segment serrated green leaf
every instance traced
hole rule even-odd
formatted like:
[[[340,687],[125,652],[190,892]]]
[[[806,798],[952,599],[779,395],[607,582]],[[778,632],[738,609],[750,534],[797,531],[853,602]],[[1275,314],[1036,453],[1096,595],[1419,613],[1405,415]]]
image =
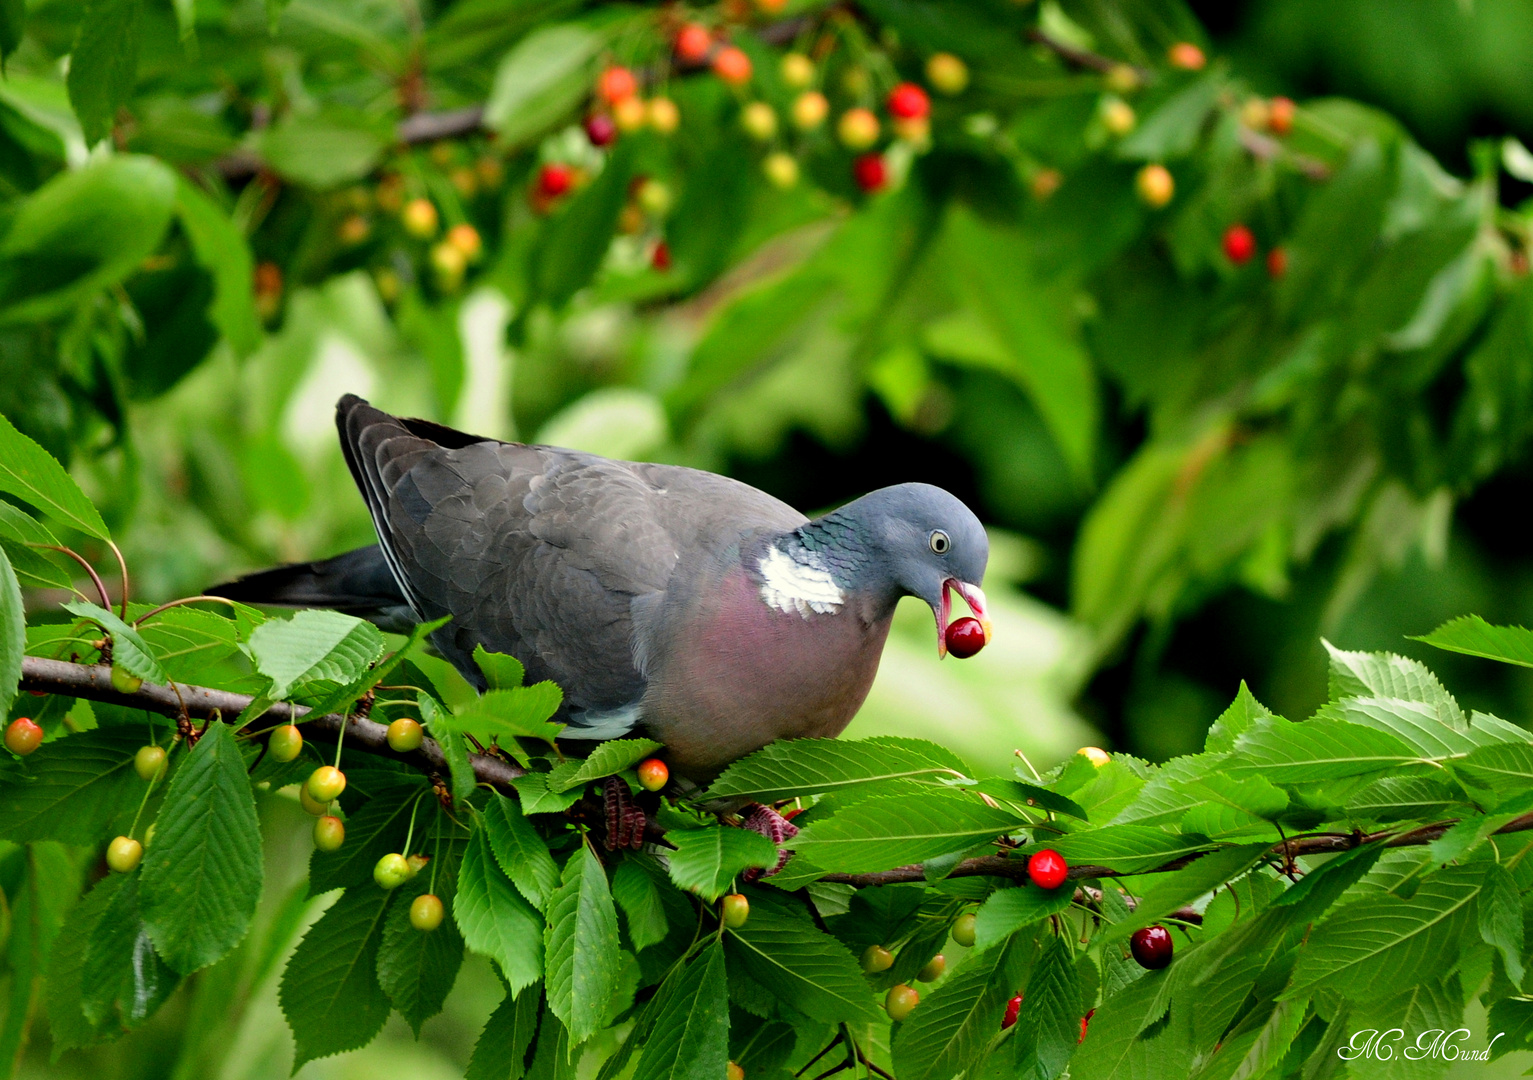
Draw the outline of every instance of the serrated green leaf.
[[[47,990],[49,1029],[54,1046],[61,1050],[83,1047],[115,1035],[115,1016],[103,1023],[92,1023],[84,1013],[85,986],[84,971],[87,945],[113,897],[133,875],[113,874],[97,882],[65,916],[47,971]]]
[[[1082,1006],[1082,991],[1076,965],[1067,945],[1060,936],[1046,937],[1041,953],[1031,969],[1023,996],[1024,1007],[1019,1014],[1019,1045],[1028,1045],[1036,1062],[1036,1074],[1043,1080],[1061,1075],[1080,1039],[1081,1018],[1085,1010]]]
[[[976,911],[975,944],[977,948],[985,949],[1004,941],[1017,931],[1069,910],[1073,899],[1075,888],[1068,883],[1056,889],[1044,889],[1031,884],[1014,888],[997,889]]]
[[[1474,787],[1484,788],[1504,797],[1524,791],[1533,785],[1533,744],[1508,742],[1479,748],[1462,758],[1448,763],[1449,770],[1463,782]]]
[[[247,662],[240,647],[238,622],[221,614],[181,606],[164,611],[136,628],[139,636],[160,665],[167,679],[197,685],[215,685],[222,689],[255,690],[259,677],[246,674]]]
[[[139,898],[141,874],[123,875],[121,885],[111,890],[110,898],[90,934],[86,945],[81,976],[82,1006],[86,1020],[99,1030],[136,1028],[152,1016],[178,986],[181,978],[160,958],[142,921]]]
[[[1167,983],[1174,973],[1174,969],[1149,972],[1116,995],[1105,1000],[1090,1023],[1085,1039],[1071,1059],[1071,1074],[1098,1080],[1132,1080],[1139,1077],[1168,1077],[1189,1075],[1191,1060],[1190,1039],[1185,1016],[1174,1014],[1170,1023],[1158,1024],[1168,1011]]]
[[[884,870],[965,849],[1019,828],[1025,821],[1014,812],[989,806],[977,798],[936,792],[904,796],[874,797],[859,801],[838,811],[832,818],[812,824],[785,844],[827,871],[858,872]]]
[[[276,700],[283,700],[300,684],[321,681],[348,684],[360,679],[368,667],[382,656],[385,646],[381,632],[369,622],[338,612],[323,610],[303,610],[289,619],[272,619],[257,627],[251,635],[247,648],[260,672],[273,680],[269,695]]]
[[[634,1080],[715,1080],[728,1066],[730,1025],[728,985],[726,979],[724,949],[716,940],[674,977],[678,981],[675,990],[667,995],[635,1070]]]
[[[1283,1060],[1305,1019],[1308,1003],[1304,1000],[1285,1000],[1265,1002],[1247,1014],[1221,1042],[1213,1055],[1196,1075],[1199,1080],[1221,1078],[1232,1080],[1249,1080],[1271,1074],[1271,1070]]]
[[[615,901],[622,910],[626,921],[629,938],[636,953],[662,941],[667,935],[669,928],[657,885],[653,878],[633,860],[625,859],[615,870],[612,888]]]
[[[1515,880],[1505,868],[1496,863],[1486,865],[1486,877],[1477,907],[1479,932],[1482,940],[1500,952],[1508,978],[1519,987],[1524,977],[1523,957],[1524,939],[1524,924],[1521,899]]]
[[[212,723],[171,779],[156,825],[156,836],[144,853],[140,897],[144,921],[159,953],[173,969],[186,975],[218,960],[244,937],[259,900],[264,876],[260,828],[240,746],[228,724]]]
[[[1099,865],[1125,873],[1144,873],[1184,856],[1207,850],[1214,846],[1207,838],[1191,834],[1173,834],[1151,826],[1129,824],[1110,826],[1051,839],[1047,844],[1024,849],[1023,855],[1030,855],[1033,850],[1047,846],[1059,852],[1072,865]]]
[[[25,610],[18,581],[4,549],[0,547],[0,717],[7,716],[18,689],[26,646]]]
[[[1314,929],[1284,997],[1304,997],[1323,987],[1359,1000],[1373,1000],[1421,983],[1435,972],[1435,958],[1456,954],[1460,940],[1474,913],[1474,903],[1482,891],[1484,872],[1481,867],[1452,867],[1427,877],[1409,900],[1393,895],[1377,895],[1342,906]]]
[[[1427,706],[1440,723],[1455,728],[1464,727],[1462,711],[1438,679],[1420,662],[1391,653],[1354,652],[1338,649],[1324,641],[1329,657],[1329,696],[1334,701],[1354,697],[1404,700]]]
[[[1131,916],[1112,925],[1103,936],[1104,941],[1122,940],[1141,927],[1152,925],[1179,908],[1191,903],[1205,893],[1242,875],[1258,862],[1271,847],[1264,843],[1230,846],[1213,851],[1158,882],[1141,897]]]
[[[439,725],[438,721],[447,714],[433,697],[423,691],[417,695],[417,705],[422,721],[431,737],[435,739],[441,748],[448,765],[454,799],[460,801],[468,799],[477,787],[477,778],[474,772],[465,737],[460,733]]]
[[[36,442],[16,429],[9,419],[0,414],[0,490],[13,495],[78,530],[103,541],[111,539],[98,511],[60,464]]]
[[[144,742],[143,731],[109,728],[89,731],[48,742],[25,760],[25,774],[13,782],[0,783],[0,837],[20,842],[52,839],[79,845],[98,843],[103,836],[110,836],[114,826],[126,827],[142,794],[142,785],[132,767],[133,757]]]
[[[507,752],[516,753],[514,739],[521,737],[537,739],[551,744],[563,729],[563,724],[548,720],[558,709],[562,701],[562,691],[550,680],[525,687],[488,690],[473,702],[437,720],[438,728],[472,734],[483,743],[498,737]]]
[[[178,177],[176,208],[180,222],[197,260],[212,276],[214,288],[207,314],[239,359],[246,358],[258,348],[262,339],[262,329],[253,291],[254,263],[249,244],[237,224],[210,198],[184,177]]]
[[[1250,691],[1243,679],[1235,699],[1227,709],[1218,717],[1210,728],[1205,740],[1205,751],[1211,753],[1227,753],[1233,750],[1239,736],[1261,720],[1273,718],[1274,714],[1259,702]]]
[[[517,658],[509,654],[488,652],[482,644],[476,644],[473,653],[473,659],[483,674],[490,689],[515,689],[523,686],[525,677],[525,668]]]
[[[649,739],[639,738],[622,738],[598,744],[571,775],[560,782],[559,791],[568,790],[597,779],[623,772],[662,748],[662,744]]]
[[[1273,720],[1259,722],[1237,740],[1235,756],[1226,765],[1227,774],[1239,779],[1259,774],[1277,785],[1354,776],[1400,768],[1418,761],[1420,756],[1397,737],[1385,731],[1333,720],[1313,720],[1301,723]]]
[[[419,1038],[421,1023],[441,1012],[462,963],[465,944],[453,919],[445,919],[435,931],[423,932],[414,928],[410,920],[410,906],[416,897],[431,892],[435,880],[435,893],[448,910],[455,911],[455,879],[459,872],[455,848],[462,845],[447,844],[425,869],[396,891],[386,918],[377,959],[378,982],[393,1005]]]
[[[518,994],[510,991],[489,1018],[476,1043],[465,1074],[465,1080],[520,1080],[527,1068],[527,1055],[537,1031],[542,996],[540,987],[535,986]]]
[[[550,777],[555,778],[555,783],[562,779],[559,770],[569,765],[572,772],[574,763],[566,763],[549,773],[530,772],[514,779],[512,783],[517,791],[523,815],[554,813],[560,813],[579,801],[582,793],[578,791],[559,792],[550,790]]]
[[[73,588],[72,575],[62,562],[63,556],[43,549],[42,545],[58,546],[58,540],[43,526],[18,508],[0,499],[0,546],[8,555],[17,578],[27,587],[42,588],[56,588],[69,591]]]
[[[60,605],[66,610],[101,627],[111,637],[113,666],[121,668],[130,674],[151,683],[163,684],[168,681],[165,673],[156,660],[151,649],[136,630],[111,611],[89,602],[76,600]]]
[[[294,1070],[309,1061],[365,1046],[380,1032],[390,1012],[390,1004],[376,976],[377,959],[391,894],[371,885],[348,889],[306,933],[288,963],[281,981],[278,1000],[293,1032],[295,1043]]]
[[[69,95],[87,142],[93,144],[110,134],[117,110],[126,103],[134,88],[138,56],[138,27],[140,19],[140,0],[89,0],[84,9],[67,79]]]
[[[396,780],[378,791],[359,809],[347,816],[345,844],[334,852],[315,851],[310,855],[309,872],[310,895],[315,896],[337,888],[370,885],[375,864],[383,855],[400,851],[408,831],[411,809],[424,789],[422,783]]]
[[[1457,815],[1464,810],[1469,800],[1465,792],[1451,779],[1435,775],[1424,777],[1386,777],[1371,784],[1346,800],[1347,813],[1360,818],[1372,818],[1380,821],[1411,820],[1434,820]]]
[[[517,802],[495,793],[490,798],[484,809],[484,829],[496,861],[524,898],[540,911],[545,910],[548,902],[559,885],[559,872],[546,843],[533,826],[524,816]]]
[[[1411,638],[1445,650],[1533,668],[1533,632],[1520,626],[1495,626],[1474,614],[1445,622],[1429,634]]]
[[[452,913],[469,949],[495,959],[514,993],[518,993],[544,976],[544,929],[542,920],[535,909],[519,894],[496,864],[484,829],[476,829],[463,856]]]
[[[1000,947],[970,957],[962,968],[927,997],[905,1022],[900,1023],[892,1048],[895,1071],[902,1080],[945,1080],[970,1068],[980,1059],[1000,1025],[1008,999],[1020,991],[1033,945],[1032,938],[1017,934]]]
[[[946,778],[967,776],[967,767],[948,750],[924,740],[886,737],[862,740],[812,739],[778,740],[730,766],[707,792],[707,799],[732,798],[766,803],[797,796],[841,791],[888,780],[924,780],[935,784]]]
[[[699,829],[669,830],[665,838],[677,848],[668,857],[670,877],[678,888],[696,893],[711,903],[725,892],[732,891],[735,877],[749,867],[768,868],[775,864],[778,854],[777,847],[766,837],[749,829],[724,827]]]
[[[737,961],[749,976],[797,1009],[826,1022],[879,1022],[883,1014],[875,1005],[854,957],[841,943],[816,928],[808,918],[758,890],[750,894],[752,912],[744,926],[727,932],[732,969]]]
[[[548,1005],[568,1029],[571,1040],[581,1043],[605,1023],[608,1004],[618,980],[618,930],[616,912],[602,864],[588,844],[583,844],[565,865],[561,884],[548,905],[545,941]]]

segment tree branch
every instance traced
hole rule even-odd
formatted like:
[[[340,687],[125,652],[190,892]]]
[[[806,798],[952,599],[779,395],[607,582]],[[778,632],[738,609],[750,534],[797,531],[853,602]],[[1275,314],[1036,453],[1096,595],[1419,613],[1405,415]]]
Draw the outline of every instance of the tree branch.
[[[127,694],[113,689],[108,665],[86,665],[35,657],[23,658],[20,690],[43,694],[57,694],[145,710],[174,718],[218,720],[232,725],[253,700],[250,696],[180,683],[165,686],[147,683]],[[385,725],[353,716],[346,725],[346,746],[405,763],[425,773],[446,776],[450,770],[439,745],[429,737],[417,751],[401,753],[388,746]],[[269,725],[301,721],[306,738],[334,744],[342,731],[343,716],[334,713],[313,718],[305,706],[277,703],[257,718]],[[477,780],[503,788],[526,771],[512,763],[491,756],[474,754],[469,757]]]

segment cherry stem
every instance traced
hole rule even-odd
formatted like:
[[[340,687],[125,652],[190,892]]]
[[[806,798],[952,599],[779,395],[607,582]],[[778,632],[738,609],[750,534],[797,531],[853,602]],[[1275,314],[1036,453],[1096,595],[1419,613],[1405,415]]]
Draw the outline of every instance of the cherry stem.
[[[199,595],[200,596],[187,597],[167,602],[158,606],[141,616],[132,623],[135,628],[151,618],[169,609],[200,601],[205,601],[221,603],[237,609],[238,605],[226,598],[217,596]]]
[[[121,580],[120,616],[125,622],[127,618],[130,589],[129,573],[125,559],[118,545],[109,539],[107,542],[115,556],[119,565]]]
[[[101,600],[101,606],[109,611],[112,606],[108,593],[103,581],[89,562],[82,556],[68,547],[55,545],[28,545],[62,553],[73,559],[85,569],[95,585]]]

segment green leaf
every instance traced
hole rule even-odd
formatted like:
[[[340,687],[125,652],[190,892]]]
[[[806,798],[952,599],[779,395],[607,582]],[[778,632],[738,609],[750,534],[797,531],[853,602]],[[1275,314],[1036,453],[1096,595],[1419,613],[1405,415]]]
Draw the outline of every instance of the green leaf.
[[[976,798],[932,792],[905,796],[882,796],[865,799],[838,810],[834,816],[809,826],[785,845],[805,854],[814,864],[829,871],[858,872],[883,870],[965,849],[1016,829],[1025,822],[1017,814],[989,806]]]
[[[696,893],[711,902],[732,889],[735,877],[749,867],[769,868],[775,864],[779,853],[771,840],[759,833],[744,828],[712,827],[700,829],[674,829],[667,832],[666,837],[677,849],[668,855],[670,877],[678,888]]]
[[[1270,848],[1269,843],[1227,846],[1203,856],[1190,865],[1159,881],[1141,896],[1131,916],[1110,926],[1103,941],[1115,941],[1123,939],[1139,928],[1154,924],[1170,913],[1192,902],[1211,890],[1242,875],[1258,862]]]
[[[1254,697],[1243,680],[1236,697],[1229,707],[1218,717],[1210,728],[1205,741],[1205,751],[1212,753],[1227,753],[1233,750],[1238,737],[1260,720],[1273,718],[1273,714]]]
[[[1533,744],[1524,743],[1502,743],[1476,749],[1461,759],[1449,763],[1449,770],[1467,785],[1487,789],[1503,797],[1527,790],[1533,783]]]
[[[471,837],[464,855],[452,908],[453,915],[468,947],[495,960],[515,994],[544,977],[544,936],[542,920],[535,909],[519,894],[496,864],[484,829],[477,829]]]
[[[84,971],[87,946],[110,903],[120,889],[136,876],[114,874],[100,880],[65,916],[47,973],[48,1014],[50,1033],[54,1046],[62,1050],[82,1047],[115,1035],[115,1016],[97,1024],[87,1018],[84,1011],[85,991]]]
[[[17,497],[88,535],[104,541],[111,538],[97,510],[55,458],[29,437],[18,431],[5,415],[0,415],[0,490]],[[9,237],[0,252],[9,250]]]
[[[230,726],[213,722],[171,778],[152,843],[145,849],[140,890],[143,916],[158,952],[173,969],[187,975],[218,960],[244,937],[259,900],[263,878],[261,833],[244,759]]]
[[[604,40],[601,35],[576,23],[545,26],[524,37],[500,62],[485,109],[484,125],[496,131],[509,146],[527,142],[570,113],[589,90],[591,67]]]
[[[1349,815],[1387,822],[1398,820],[1431,820],[1457,816],[1466,808],[1469,800],[1462,788],[1450,778],[1435,775],[1424,777],[1386,777],[1371,784],[1360,792],[1346,799],[1346,810]]]
[[[365,1046],[379,1033],[388,1017],[391,1005],[376,976],[377,960],[391,894],[371,885],[347,890],[306,933],[288,963],[280,985],[279,1002],[293,1032],[295,1043],[294,1070],[309,1061]]]
[[[974,788],[997,797],[1017,801],[1029,806],[1036,806],[1054,813],[1068,815],[1085,821],[1088,816],[1087,811],[1073,800],[1046,788],[1020,780],[981,780]],[[1022,766],[1017,766],[1019,773]]]
[[[1526,667],[1533,667],[1533,631],[1519,626],[1498,626],[1490,624],[1476,614],[1449,620],[1427,635],[1411,638],[1442,649]]]
[[[1210,72],[1178,92],[1145,117],[1135,130],[1117,145],[1117,156],[1133,160],[1163,161],[1187,155],[1196,147],[1206,120],[1225,88],[1224,79]]]
[[[261,155],[285,180],[317,190],[328,190],[363,178],[377,165],[388,145],[386,130],[359,111],[332,105],[311,113],[288,112],[283,118],[260,134],[258,145]]]
[[[1227,764],[1227,774],[1238,779],[1259,774],[1277,785],[1347,777],[1399,768],[1416,762],[1421,757],[1397,737],[1385,731],[1339,721],[1321,720],[1294,723],[1274,720],[1259,722],[1237,740],[1235,757]]]
[[[1031,884],[1014,888],[997,889],[976,911],[975,944],[977,948],[986,949],[1004,941],[1017,931],[1042,921],[1053,915],[1061,914],[1069,909],[1075,892],[1073,885],[1067,883],[1059,888],[1048,890]]]
[[[653,754],[662,744],[649,739],[639,738],[623,738],[600,743],[570,776],[561,780],[558,791],[566,791],[594,780],[623,772]]]
[[[539,298],[555,307],[561,306],[589,283],[603,262],[619,217],[627,199],[633,150],[629,140],[621,140],[607,156],[602,172],[587,186],[571,197],[568,205],[556,211],[541,234],[539,246],[531,259]]]
[[[559,768],[549,773],[531,772],[513,779],[512,783],[518,792],[522,813],[526,815],[537,814],[560,813],[579,801],[582,793],[578,791],[556,792],[550,791],[549,783],[552,776],[557,784]]]
[[[110,134],[118,110],[131,96],[136,82],[138,51],[139,0],[87,0],[80,19],[79,32],[72,51],[67,82],[70,100],[79,119],[87,143],[93,144]]]
[[[875,1005],[857,962],[843,944],[816,928],[805,916],[757,890],[750,894],[752,911],[744,926],[728,931],[731,966],[737,961],[748,975],[797,1009],[825,1022],[879,1022],[884,1015]]]
[[[63,556],[31,545],[58,545],[58,540],[43,526],[26,513],[7,502],[0,500],[0,546],[8,555],[15,574],[25,586],[35,588],[54,588],[69,591],[73,589],[72,575],[62,564]],[[0,415],[0,427],[5,419]]]
[[[525,677],[525,668],[513,655],[489,652],[482,644],[476,644],[473,653],[473,658],[483,674],[490,689],[515,689],[523,686]]]
[[[117,155],[99,159],[83,168],[59,174],[21,203],[0,243],[0,325],[34,322],[72,310],[85,297],[125,280],[158,248],[171,223],[176,185],[175,173],[159,161],[138,155]],[[80,507],[85,500],[70,483],[67,490],[45,479],[39,494],[52,501],[42,508],[92,536],[108,539],[105,528],[95,511]],[[0,485],[16,482],[11,439],[0,437]]]
[[[26,760],[24,778],[0,784],[0,837],[20,842],[52,839],[76,845],[96,844],[119,828],[126,828],[142,794],[142,784],[132,767],[134,754],[145,743],[142,729],[105,728],[85,732],[48,742]]]
[[[545,935],[547,971],[546,983],[549,1006],[567,1028],[571,1039],[578,1044],[596,1032],[607,1019],[607,1007],[618,980],[618,929],[616,913],[602,863],[585,842],[565,865],[562,885],[549,902]]]
[[[1186,1022],[1174,1009],[1171,1022],[1147,1031],[1167,1013],[1166,985],[1175,969],[1147,973],[1118,994],[1106,999],[1093,1017],[1085,1039],[1071,1059],[1071,1073],[1094,1080],[1129,1080],[1140,1077],[1173,1077],[1189,1075],[1191,1054]]]
[[[361,678],[369,666],[382,656],[385,646],[381,632],[371,624],[355,617],[329,610],[303,610],[288,620],[272,619],[257,627],[251,634],[248,649],[259,671],[274,681],[268,695],[275,700],[283,700],[300,684],[321,681],[348,684]]]
[[[245,236],[231,218],[211,199],[184,177],[178,177],[176,207],[180,222],[197,260],[213,277],[214,293],[207,313],[238,359],[248,357],[260,346],[263,334],[253,292],[254,262]]]
[[[1025,1007],[1019,1015],[1018,1045],[1029,1045],[1037,1062],[1037,1074],[1042,1077],[1055,1077],[1061,1074],[1080,1040],[1081,1018],[1084,1012],[1080,981],[1070,949],[1061,936],[1045,938],[1045,944],[1030,973],[1023,997]]]
[[[476,1043],[465,1074],[465,1080],[520,1080],[527,1070],[527,1057],[537,1031],[542,996],[540,986],[519,993],[509,992],[489,1018]]]
[[[171,996],[181,979],[159,956],[141,919],[139,894],[142,876],[135,874],[118,877],[122,884],[112,889],[108,903],[89,933],[81,975],[82,1006],[86,1020],[98,1029],[131,1029],[140,1026]]]
[[[729,798],[768,803],[798,796],[843,791],[882,781],[924,779],[935,783],[947,778],[967,776],[967,767],[946,749],[924,740],[888,737],[861,740],[811,739],[778,740],[730,766],[707,791],[707,799]]]
[[[496,861],[527,901],[540,911],[544,911],[560,881],[559,872],[546,843],[533,826],[524,816],[517,802],[495,793],[486,804],[483,817],[483,826]]]
[[[729,1063],[729,997],[723,946],[715,940],[674,978],[677,982],[675,989],[666,996],[634,1073],[634,1080],[717,1080]]]
[[[26,645],[25,610],[18,581],[4,549],[0,547],[0,717],[8,716],[11,705],[18,691]]]
[[[113,666],[121,668],[130,674],[151,683],[166,684],[168,678],[148,645],[136,630],[111,611],[89,602],[76,600],[63,603],[62,607],[73,614],[97,624],[111,637]]]
[[[1484,870],[1474,866],[1451,867],[1425,879],[1410,900],[1392,894],[1376,895],[1344,905],[1316,927],[1300,957],[1285,997],[1303,997],[1322,987],[1359,1000],[1373,1000],[1415,985],[1434,974],[1433,958],[1455,955],[1484,882]]]
[[[0,1034],[0,1058],[10,1067],[20,1056],[45,976],[52,970],[57,955],[70,952],[71,943],[58,939],[64,920],[80,891],[80,861],[60,844],[46,842],[31,844],[18,851],[12,851],[4,861],[10,934],[5,950],[9,968],[9,999]]]
[[[416,929],[410,922],[410,906],[414,899],[431,891],[435,880],[436,894],[448,909],[456,911],[453,881],[459,871],[451,843],[415,878],[396,890],[386,918],[377,959],[378,982],[393,1005],[419,1038],[422,1022],[440,1013],[462,964],[465,943],[453,919],[447,919],[434,931],[424,932]]]
[[[1481,939],[1500,952],[1508,978],[1519,987],[1525,977],[1522,957],[1524,945],[1524,925],[1521,900],[1516,882],[1508,870],[1496,863],[1489,863],[1486,868],[1486,878],[1478,903],[1478,926]]]
[[[612,887],[614,898],[625,917],[629,938],[636,952],[663,941],[670,930],[657,883],[635,860],[625,859],[615,870]]]
[[[333,852],[314,851],[309,858],[309,892],[313,897],[334,889],[368,885],[372,882],[374,865],[383,855],[401,851],[406,836],[412,809],[424,789],[420,781],[396,780],[373,794],[361,808],[349,814],[345,822],[346,829],[345,842],[341,848]]]
[[[531,686],[489,690],[468,705],[437,719],[436,724],[439,729],[470,733],[484,743],[497,736],[506,752],[515,752],[515,739],[519,737],[534,738],[551,744],[563,728],[562,724],[548,720],[562,703],[562,691],[552,681],[544,681]]]
[[[1032,937],[1018,934],[999,947],[970,957],[964,965],[921,1003],[908,1019],[899,1025],[893,1041],[894,1068],[901,1080],[945,1080],[972,1067],[985,1052],[1000,1026],[1007,1001],[1019,991],[1033,947]]]
[[[1103,866],[1125,873],[1141,873],[1150,871],[1175,859],[1214,847],[1207,838],[1191,834],[1173,834],[1151,826],[1127,824],[1106,826],[1099,829],[1052,838],[1047,845],[1060,853],[1073,866],[1089,864]],[[1035,848],[1027,848],[1023,854],[1030,855]]]
[[[422,721],[431,737],[437,741],[448,764],[454,800],[462,801],[469,799],[477,788],[477,783],[465,736],[438,723],[446,714],[434,698],[423,691],[417,694],[417,705]]]
[[[1438,722],[1455,728],[1463,728],[1462,713],[1457,703],[1433,674],[1421,662],[1389,653],[1354,652],[1339,649],[1324,641],[1329,657],[1329,693],[1333,701],[1351,697],[1397,699],[1427,706]]]
[[[0,66],[14,52],[21,42],[24,32],[26,9],[25,0],[3,0],[0,4]]]

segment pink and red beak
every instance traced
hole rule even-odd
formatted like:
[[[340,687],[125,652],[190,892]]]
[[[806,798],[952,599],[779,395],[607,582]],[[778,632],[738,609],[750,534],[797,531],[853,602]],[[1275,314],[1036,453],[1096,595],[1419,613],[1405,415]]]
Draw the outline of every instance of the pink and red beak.
[[[955,578],[944,580],[939,608],[935,612],[938,634],[938,658],[945,658],[948,652],[947,634],[952,608],[950,590],[956,590],[962,597],[976,619],[980,622],[985,634],[985,642],[989,642],[993,636],[992,625],[987,613],[985,595],[979,586],[963,582]]]

